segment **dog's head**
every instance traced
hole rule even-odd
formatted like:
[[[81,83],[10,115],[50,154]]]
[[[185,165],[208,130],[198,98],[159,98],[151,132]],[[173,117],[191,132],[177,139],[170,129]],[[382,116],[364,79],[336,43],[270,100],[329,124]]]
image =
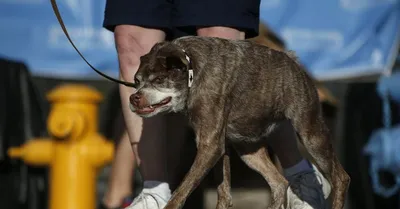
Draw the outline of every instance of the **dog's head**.
[[[141,117],[150,117],[163,112],[177,112],[182,110],[185,108],[188,91],[188,73],[190,62],[185,52],[179,47],[169,42],[162,42],[155,45],[150,51],[150,52],[140,58],[140,63],[139,68],[134,78],[136,92],[130,96],[130,109]]]

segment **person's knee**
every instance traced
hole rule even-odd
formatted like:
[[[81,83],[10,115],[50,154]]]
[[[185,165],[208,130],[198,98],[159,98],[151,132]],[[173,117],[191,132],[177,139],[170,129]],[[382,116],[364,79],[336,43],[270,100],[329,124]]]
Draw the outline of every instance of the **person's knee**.
[[[197,34],[200,36],[217,37],[229,39],[243,39],[245,38],[245,34],[244,32],[234,28],[218,26],[214,26],[212,27],[204,27],[197,29]]]
[[[129,81],[133,80],[133,75],[136,71],[140,63],[140,57],[150,51],[150,50],[156,43],[165,40],[165,34],[162,30],[156,29],[146,28],[138,26],[130,25],[118,25],[115,29],[114,34],[115,42],[119,60],[120,64],[121,77],[125,80]]]

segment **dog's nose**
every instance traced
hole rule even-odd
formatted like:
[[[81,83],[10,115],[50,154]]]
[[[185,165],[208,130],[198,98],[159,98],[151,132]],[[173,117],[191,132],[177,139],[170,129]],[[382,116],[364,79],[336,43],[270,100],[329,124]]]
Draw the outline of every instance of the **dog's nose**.
[[[137,93],[133,94],[130,96],[130,102],[132,105],[136,105],[137,106],[140,102],[141,96]]]

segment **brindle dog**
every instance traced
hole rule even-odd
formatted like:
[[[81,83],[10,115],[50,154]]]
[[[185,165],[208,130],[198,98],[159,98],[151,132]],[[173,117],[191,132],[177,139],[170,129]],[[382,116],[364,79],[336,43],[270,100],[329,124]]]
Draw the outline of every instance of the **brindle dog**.
[[[171,42],[164,42],[156,44],[149,53],[141,57],[139,69],[135,76],[135,93],[131,95],[131,110],[142,117],[150,117],[160,113],[173,112],[186,112],[196,135],[197,155],[191,168],[180,185],[174,192],[165,209],[181,208],[188,197],[212,167],[216,165],[223,168],[224,180],[218,187],[218,208],[228,208],[231,203],[229,188],[229,158],[225,148],[228,144],[233,147],[248,166],[260,173],[271,186],[272,200],[269,208],[280,208],[284,202],[288,183],[272,163],[262,142],[283,120],[290,120],[299,136],[301,142],[314,159],[324,175],[332,184],[333,209],[342,209],[350,178],[341,165],[334,152],[322,114],[317,91],[313,81],[306,72],[289,53],[275,50],[247,40],[229,40],[218,38],[189,36],[177,39]]]

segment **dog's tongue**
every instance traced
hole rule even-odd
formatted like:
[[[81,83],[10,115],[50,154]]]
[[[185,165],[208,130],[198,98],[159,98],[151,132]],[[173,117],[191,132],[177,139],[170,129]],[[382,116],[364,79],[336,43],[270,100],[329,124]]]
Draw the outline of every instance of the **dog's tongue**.
[[[156,109],[154,107],[148,106],[150,107],[145,107],[141,109],[137,109],[136,112],[139,113],[150,113],[154,111]]]

